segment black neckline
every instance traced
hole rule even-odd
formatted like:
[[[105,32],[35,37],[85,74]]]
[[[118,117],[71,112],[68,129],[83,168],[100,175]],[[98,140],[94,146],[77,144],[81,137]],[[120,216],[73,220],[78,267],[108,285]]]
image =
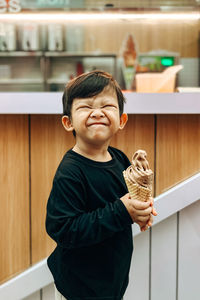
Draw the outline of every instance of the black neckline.
[[[93,160],[86,157],[76,152],[72,149],[71,149],[67,152],[69,153],[79,161],[85,163],[85,164],[97,167],[104,167],[108,166],[110,167],[115,165],[116,159],[113,152],[111,147],[109,145],[108,149],[108,153],[109,152],[112,158],[112,159],[106,162],[102,162]]]

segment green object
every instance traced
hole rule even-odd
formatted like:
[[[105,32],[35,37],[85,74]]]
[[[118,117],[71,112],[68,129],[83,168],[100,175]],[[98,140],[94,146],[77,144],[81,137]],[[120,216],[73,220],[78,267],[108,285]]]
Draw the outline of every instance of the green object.
[[[161,57],[161,65],[166,66],[164,67],[168,67],[174,65],[174,58],[172,57]]]
[[[133,83],[135,75],[136,69],[135,71],[135,67],[129,66],[131,67],[125,67],[122,69],[125,83],[125,87],[127,90],[131,90],[132,88]]]

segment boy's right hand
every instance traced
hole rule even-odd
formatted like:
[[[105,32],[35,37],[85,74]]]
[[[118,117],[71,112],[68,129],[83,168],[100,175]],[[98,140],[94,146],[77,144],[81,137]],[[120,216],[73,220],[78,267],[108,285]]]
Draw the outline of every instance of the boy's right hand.
[[[129,193],[128,193],[119,199],[122,201],[126,208],[133,221],[133,222],[137,223],[140,227],[141,231],[145,231],[148,227],[152,225],[153,220],[152,213],[153,215],[157,215],[157,214],[152,204],[153,199],[151,198],[150,197],[149,201],[143,202],[135,199],[131,199]]]

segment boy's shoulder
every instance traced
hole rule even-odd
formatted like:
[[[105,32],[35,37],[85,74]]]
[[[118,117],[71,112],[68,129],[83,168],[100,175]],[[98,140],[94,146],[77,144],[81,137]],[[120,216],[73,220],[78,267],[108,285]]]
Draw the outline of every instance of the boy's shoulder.
[[[108,148],[110,152],[112,152],[117,155],[124,156],[126,156],[124,152],[121,150],[115,147],[111,146],[108,147],[110,148]]]
[[[126,154],[121,150],[115,147],[111,146],[109,146],[109,152],[117,156],[124,157],[126,157],[127,158]]]
[[[130,162],[128,158],[124,153],[124,152],[114,147],[110,146],[109,146],[108,150],[111,155],[113,159],[112,161],[105,165],[105,163],[97,162],[91,160],[85,157],[78,154],[71,149],[66,152],[63,157],[57,169],[55,177],[59,177],[56,175],[67,176],[74,176],[75,178],[79,178],[83,176],[84,176],[85,172],[89,172],[94,171],[94,168],[103,168],[101,167],[108,168],[114,166],[117,161],[121,163],[126,167],[130,166]]]
[[[64,155],[58,166],[56,173],[57,174],[73,174],[73,175],[78,173],[79,172],[81,168],[81,164],[80,163],[76,158],[72,150],[70,148]]]
[[[116,157],[118,160],[122,160],[129,165],[130,165],[130,162],[128,158],[125,153],[121,150],[117,148],[110,146],[109,147],[109,151],[112,157]]]

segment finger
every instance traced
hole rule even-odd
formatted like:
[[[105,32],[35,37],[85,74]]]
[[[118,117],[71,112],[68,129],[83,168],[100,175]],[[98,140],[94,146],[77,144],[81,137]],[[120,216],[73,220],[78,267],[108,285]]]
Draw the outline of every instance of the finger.
[[[150,228],[153,224],[153,216],[151,214],[149,221],[148,222],[148,226],[150,226]]]
[[[150,204],[152,207],[154,203],[154,198],[152,197],[149,198]]]
[[[135,209],[138,210],[143,210],[149,207],[150,205],[150,201],[148,201],[144,202],[139,200],[133,199],[133,200],[132,204]]]
[[[148,226],[146,225],[141,227],[140,226],[140,230],[143,232],[147,230],[148,228]]]
[[[137,217],[137,221],[143,223],[147,223],[148,222],[150,218],[149,215],[147,216],[139,216]]]
[[[148,225],[147,222],[137,222],[137,223],[140,227],[141,232],[142,231],[146,231],[144,230],[148,229]]]
[[[157,216],[157,213],[154,207],[152,210],[152,214],[155,216]]]
[[[133,208],[133,210],[135,214],[135,215],[142,216],[149,216],[149,218],[152,213],[152,207],[149,207],[149,208],[142,210],[134,210]]]

